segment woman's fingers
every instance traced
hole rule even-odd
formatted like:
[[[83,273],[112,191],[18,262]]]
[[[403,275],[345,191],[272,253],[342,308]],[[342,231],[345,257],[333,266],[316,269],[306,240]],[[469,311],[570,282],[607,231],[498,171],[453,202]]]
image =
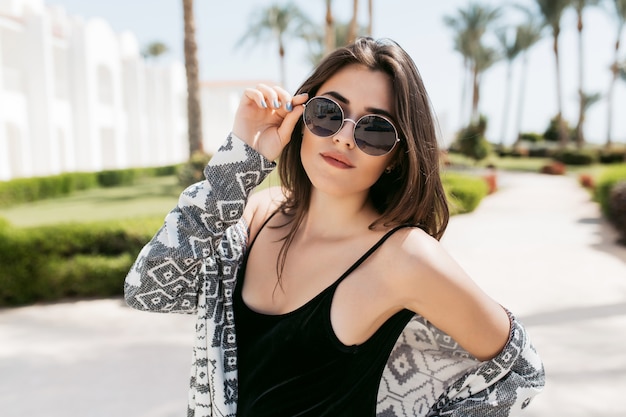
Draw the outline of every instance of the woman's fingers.
[[[259,107],[263,108],[267,108],[268,107],[267,103],[263,94],[260,90],[252,88],[248,88],[244,90],[244,97],[256,103]]]

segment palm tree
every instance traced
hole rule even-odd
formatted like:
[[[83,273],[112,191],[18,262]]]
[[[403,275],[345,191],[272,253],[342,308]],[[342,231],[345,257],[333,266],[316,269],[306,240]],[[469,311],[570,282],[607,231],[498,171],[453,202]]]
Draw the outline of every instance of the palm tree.
[[[333,50],[336,45],[335,34],[334,21],[332,11],[332,0],[326,0],[326,5],[325,28],[325,34],[324,53],[327,54]]]
[[[584,126],[586,115],[587,110],[593,105],[598,102],[602,99],[602,95],[599,93],[593,93],[589,94],[584,92],[580,95],[582,96],[581,104],[583,108],[581,112],[581,118],[578,123],[577,130],[579,129],[582,130]],[[582,148],[583,143],[579,143],[577,135],[577,147]]]
[[[358,0],[353,0],[353,12],[352,17],[350,23],[348,35],[348,43],[354,42],[356,40],[358,27]]]
[[[545,25],[550,27],[552,31],[553,41],[553,50],[555,59],[556,79],[557,107],[557,119],[559,126],[559,142],[563,147],[568,143],[568,134],[566,125],[563,119],[562,91],[560,70],[559,47],[559,39],[561,28],[560,22],[563,13],[572,0],[535,0],[543,17]]]
[[[280,79],[281,85],[286,86],[285,51],[285,39],[305,38],[310,31],[310,21],[302,11],[293,3],[289,3],[284,5],[279,4],[275,4],[263,9],[257,9],[256,13],[252,16],[252,20],[247,31],[238,42],[236,46],[240,46],[249,40],[257,43],[269,41],[276,41],[278,45],[278,51],[280,63]]]
[[[470,123],[478,122],[479,84],[481,67],[485,69],[483,64],[479,65],[477,61],[493,54],[493,50],[489,53],[482,44],[481,40],[488,28],[500,16],[500,9],[487,6],[482,6],[476,3],[470,3],[466,9],[457,9],[457,16],[444,16],[444,23],[455,31],[455,49],[462,54],[465,71],[471,73],[473,89],[472,104],[472,110],[470,119]],[[465,101],[466,83],[463,88],[463,96],[462,101]]]
[[[620,41],[624,27],[626,23],[626,0],[614,0],[614,3],[617,20],[617,29],[615,46],[614,51],[614,60],[611,69],[613,76],[611,80],[607,95],[608,108],[607,115],[607,138],[605,146],[609,149],[612,145],[612,134],[613,112],[613,97],[615,85],[620,73],[619,62]]]
[[[203,145],[200,98],[199,73],[199,68],[197,56],[197,45],[195,37],[195,21],[193,8],[194,4],[194,0],[183,0],[184,32],[184,50],[187,85],[187,106],[189,143],[190,157],[196,153],[203,152]]]
[[[518,109],[516,127],[516,145],[521,137],[521,129],[524,110],[526,86],[526,81],[528,70],[528,52],[543,36],[543,26],[538,23],[531,13],[527,13],[527,22],[517,27],[516,42],[518,43],[522,59],[520,75],[520,82],[518,102]]]
[[[324,49],[324,40],[320,34],[320,31],[314,27],[311,27],[311,30],[303,35],[303,39],[307,42],[309,50],[308,57],[309,62],[315,67],[321,60],[325,54]],[[350,22],[340,22],[334,24],[334,33],[333,37],[335,43],[332,49],[343,46],[348,45],[348,37]],[[357,36],[364,36],[366,33],[366,29],[362,26],[358,25]]]
[[[585,117],[585,110],[589,107],[587,98],[591,96],[586,95],[584,88],[584,61],[583,34],[584,23],[583,25],[583,13],[586,7],[597,5],[601,0],[573,0],[573,6],[576,10],[577,16],[578,43],[579,73],[579,81],[578,79],[579,86],[578,90],[579,98],[579,110],[578,121],[576,131],[576,143],[578,148],[582,148],[585,141],[583,125]]]
[[[144,58],[149,59],[147,58],[155,59],[168,52],[168,46],[163,43],[159,41],[154,41],[145,46],[141,53]]]
[[[504,145],[504,141],[508,124],[508,116],[510,111],[512,76],[513,63],[514,61],[522,50],[517,39],[519,32],[519,28],[516,29],[514,37],[511,37],[509,32],[505,30],[500,30],[496,32],[496,35],[502,51],[503,58],[507,61],[506,80],[506,85],[504,93],[504,97],[502,121],[500,141],[501,146]]]
[[[480,93],[480,89],[483,73],[500,60],[501,57],[496,49],[480,44],[474,55],[473,70],[473,95],[472,108],[474,109],[473,116],[473,122],[478,123],[480,116],[479,109]]]

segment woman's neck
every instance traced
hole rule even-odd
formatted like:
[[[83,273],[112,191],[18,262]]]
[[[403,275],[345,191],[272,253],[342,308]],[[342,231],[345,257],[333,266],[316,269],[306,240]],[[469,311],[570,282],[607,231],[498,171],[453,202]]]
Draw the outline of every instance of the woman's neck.
[[[347,236],[353,236],[357,233],[367,231],[369,227],[379,216],[366,194],[340,197],[322,193],[314,190],[311,196],[311,200],[307,212],[298,232],[301,238],[341,239]]]

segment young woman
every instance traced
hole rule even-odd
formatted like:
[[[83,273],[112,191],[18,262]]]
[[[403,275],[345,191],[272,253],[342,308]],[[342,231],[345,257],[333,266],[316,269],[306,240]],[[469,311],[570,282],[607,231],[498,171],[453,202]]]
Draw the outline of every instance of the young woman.
[[[125,292],[128,304],[143,310],[193,312],[198,314],[188,416],[506,416],[524,408],[543,385],[543,367],[518,320],[479,289],[438,243],[450,217],[440,177],[436,134],[427,94],[412,59],[394,41],[363,38],[328,55],[293,97],[281,88],[262,85],[246,90],[236,114],[232,133],[205,169],[206,180],[187,188],[161,229],[142,251],[126,279]],[[282,186],[249,194],[276,165],[277,159]]]

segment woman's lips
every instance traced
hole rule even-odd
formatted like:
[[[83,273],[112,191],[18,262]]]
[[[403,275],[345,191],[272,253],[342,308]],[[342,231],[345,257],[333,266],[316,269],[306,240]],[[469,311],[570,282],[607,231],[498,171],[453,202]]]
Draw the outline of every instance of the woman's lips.
[[[330,165],[335,167],[344,169],[353,168],[354,166],[350,163],[348,159],[343,156],[344,155],[333,153],[321,153],[322,158]]]

